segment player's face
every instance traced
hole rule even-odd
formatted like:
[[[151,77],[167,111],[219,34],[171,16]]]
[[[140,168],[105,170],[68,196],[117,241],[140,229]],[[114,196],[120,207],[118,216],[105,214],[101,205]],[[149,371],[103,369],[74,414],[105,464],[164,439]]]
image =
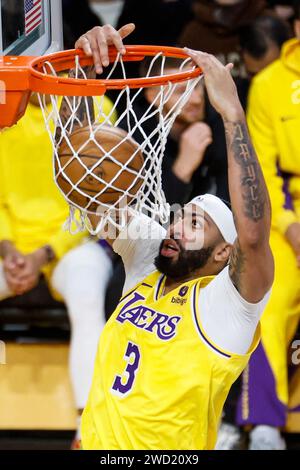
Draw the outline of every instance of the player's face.
[[[173,222],[170,226],[166,238],[161,244],[158,256],[155,261],[155,265],[158,270],[163,273],[174,279],[184,277],[206,266],[212,256],[214,249],[222,240],[221,235],[211,218],[197,206],[193,204],[188,204],[184,209],[176,214]]]

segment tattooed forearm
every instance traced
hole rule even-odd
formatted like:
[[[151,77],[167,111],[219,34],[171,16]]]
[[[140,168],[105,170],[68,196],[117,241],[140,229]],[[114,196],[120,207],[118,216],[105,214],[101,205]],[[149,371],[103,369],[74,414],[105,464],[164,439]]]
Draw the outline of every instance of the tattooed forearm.
[[[76,128],[88,125],[90,119],[91,123],[93,123],[95,118],[94,115],[93,97],[64,97],[62,101],[59,114],[61,122],[57,126],[55,134],[55,141],[60,142],[63,127],[68,134],[72,133]],[[96,76],[93,67],[86,67],[84,69],[85,77],[81,71],[76,73],[75,69],[70,70],[69,74],[69,78],[95,78]]]
[[[229,265],[229,275],[238,292],[247,300],[255,303],[259,301],[270,287],[273,277],[272,255],[269,245],[269,240],[271,220],[271,212],[268,192],[260,166],[248,132],[245,118],[242,114],[235,122],[224,119],[228,158],[228,176],[230,197],[234,220],[237,231],[237,238],[231,249]]]
[[[246,123],[237,123],[225,122],[225,128],[229,154],[233,154],[232,155],[239,168],[240,180],[239,188],[243,203],[242,211],[245,217],[255,222],[260,220],[265,216],[266,205],[268,205],[268,195],[261,169],[251,143]]]

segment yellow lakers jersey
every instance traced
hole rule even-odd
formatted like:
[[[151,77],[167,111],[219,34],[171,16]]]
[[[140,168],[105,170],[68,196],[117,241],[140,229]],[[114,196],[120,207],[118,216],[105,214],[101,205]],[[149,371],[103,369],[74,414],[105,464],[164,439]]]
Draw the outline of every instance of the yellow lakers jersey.
[[[162,297],[165,277],[156,271],[124,296],[102,332],[95,364],[93,381],[87,405],[82,416],[82,444],[84,449],[127,450],[149,449],[178,450],[188,450],[213,449],[215,445],[217,430],[224,402],[231,386],[245,367],[251,354],[258,342],[258,332],[248,355],[240,356],[221,350],[206,336],[201,323],[201,314],[198,310],[201,288],[205,287],[214,277],[209,277],[197,279],[187,282]]]

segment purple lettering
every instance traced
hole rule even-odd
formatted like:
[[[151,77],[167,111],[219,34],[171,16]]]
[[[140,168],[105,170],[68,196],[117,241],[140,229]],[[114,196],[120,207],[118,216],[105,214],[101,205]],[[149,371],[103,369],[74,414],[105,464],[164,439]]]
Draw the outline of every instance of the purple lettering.
[[[181,319],[181,317],[177,316],[173,316],[168,319],[167,325],[163,325],[161,334],[162,333],[164,337],[164,339],[170,339],[176,335],[176,327],[179,322]],[[169,327],[170,329],[171,330],[167,331]]]
[[[133,386],[136,375],[139,365],[141,355],[140,354],[139,347],[135,344],[129,341],[125,354],[124,359],[126,360],[127,364],[126,368],[123,375],[124,379],[126,379],[126,383],[123,384],[122,375],[118,375],[116,376],[112,387],[112,391],[116,394],[120,396],[124,396],[128,394],[131,390]],[[133,359],[133,363],[129,362]]]
[[[134,303],[141,300],[145,300],[145,298],[143,296],[136,292],[135,293],[134,291],[133,296],[122,308],[120,312],[121,313],[128,308]]]
[[[168,315],[157,312],[143,305],[134,306],[135,303],[145,300],[143,296],[136,292],[133,292],[125,305],[124,304],[115,320],[123,324],[126,320],[130,322],[135,326],[151,333],[156,333],[159,339],[164,340],[168,340],[172,338],[176,335],[176,328],[181,318],[180,316],[169,317]]]
[[[139,307],[136,307],[122,312],[118,315],[117,320],[121,323],[122,323],[127,320],[133,323],[138,315],[139,315]]]
[[[135,309],[129,310],[127,310],[131,305],[141,300],[144,300],[145,298],[143,296],[136,292],[134,292],[133,295],[133,297],[129,299],[129,301],[123,306],[118,315],[115,319],[121,323],[124,323],[125,320],[132,318],[133,315],[129,316],[129,317],[125,315],[128,313],[134,312]]]
[[[146,312],[150,310],[144,307],[141,307],[140,312],[136,319],[134,323],[137,327],[142,328],[144,328],[148,323],[143,320],[146,320],[149,318],[149,314],[148,316]],[[151,310],[150,309],[151,315],[153,315],[153,311]]]
[[[146,330],[151,332],[152,333],[155,326],[157,327],[157,333],[158,337],[162,339],[160,334],[160,330],[161,326],[162,325],[167,321],[168,317],[167,315],[156,312],[153,313],[156,315],[153,321],[146,329]]]

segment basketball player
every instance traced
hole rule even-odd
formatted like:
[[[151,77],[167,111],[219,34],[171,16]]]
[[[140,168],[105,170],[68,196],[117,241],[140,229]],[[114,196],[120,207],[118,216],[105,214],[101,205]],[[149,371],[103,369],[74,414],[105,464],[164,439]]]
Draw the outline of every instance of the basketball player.
[[[259,340],[259,318],[266,305],[273,280],[273,259],[269,244],[270,220],[270,206],[268,194],[259,164],[249,136],[244,115],[230,72],[232,65],[223,66],[215,57],[205,53],[187,50],[188,54],[203,71],[210,102],[221,115],[226,129],[228,158],[229,185],[234,218],[231,212],[221,200],[211,195],[199,196],[186,205],[166,231],[158,224],[143,215],[132,217],[124,230],[120,231],[116,240],[110,240],[114,250],[122,256],[126,272],[124,295],[101,334],[92,387],[82,421],[82,441],[84,449],[214,449],[217,429],[224,402],[231,386],[245,367]],[[118,32],[107,25],[93,29],[80,38],[76,45],[94,57],[96,70],[101,71],[108,64],[107,45],[114,44],[120,52],[125,52],[122,38],[134,27],[128,24]]]

